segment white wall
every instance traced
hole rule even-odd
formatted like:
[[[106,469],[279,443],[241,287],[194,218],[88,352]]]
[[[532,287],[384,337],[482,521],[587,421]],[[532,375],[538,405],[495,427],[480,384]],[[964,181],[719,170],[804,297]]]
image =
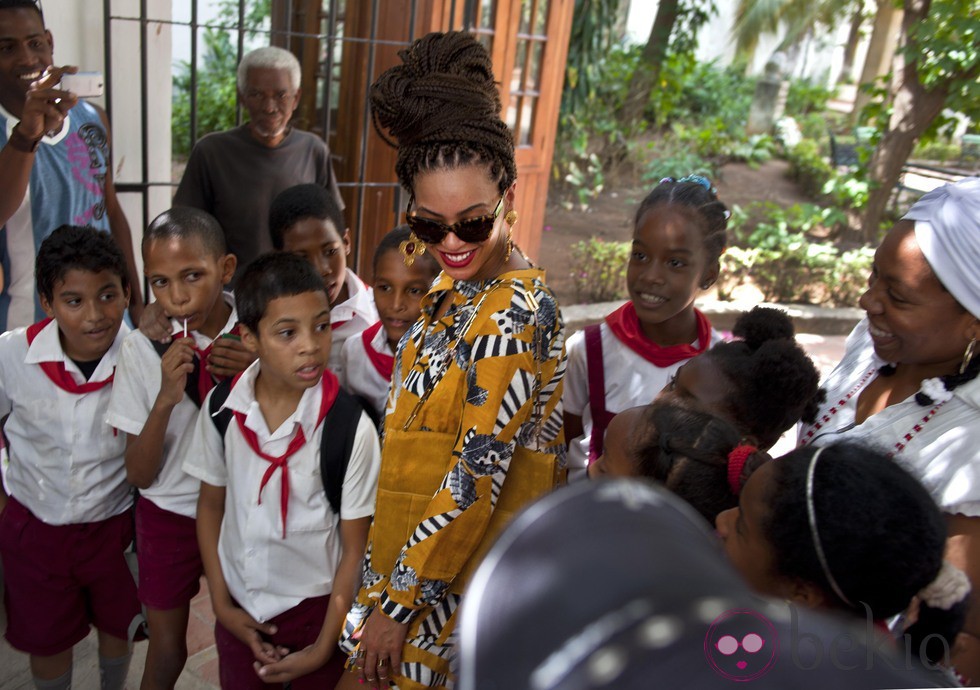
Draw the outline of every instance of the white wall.
[[[801,54],[792,77],[806,76],[830,85],[835,81],[840,69],[851,16],[840,16],[832,29],[814,37],[804,44],[805,58]],[[717,12],[700,30],[697,58],[702,61],[718,60],[720,65],[729,65],[734,57],[735,50],[731,30],[735,20],[737,0],[717,0]],[[627,23],[627,39],[634,43],[646,43],[658,6],[657,0],[631,0]],[[783,38],[784,32],[777,35],[764,35],[760,37],[754,60],[748,71],[752,74],[759,74]],[[868,34],[859,45],[856,61],[859,66],[867,49]],[[867,20],[866,33],[870,34],[871,20]]]

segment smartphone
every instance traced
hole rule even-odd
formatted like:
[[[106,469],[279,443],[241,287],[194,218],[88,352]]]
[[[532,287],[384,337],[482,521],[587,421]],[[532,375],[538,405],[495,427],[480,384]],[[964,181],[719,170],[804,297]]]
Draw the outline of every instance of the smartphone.
[[[100,72],[79,72],[75,74],[63,74],[59,88],[72,92],[80,98],[88,98],[99,97],[104,94],[104,75]]]

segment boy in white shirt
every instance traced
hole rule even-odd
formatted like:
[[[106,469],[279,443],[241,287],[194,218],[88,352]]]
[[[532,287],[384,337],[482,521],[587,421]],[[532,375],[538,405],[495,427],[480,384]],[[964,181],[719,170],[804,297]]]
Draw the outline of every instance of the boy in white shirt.
[[[421,300],[441,270],[431,252],[411,257],[411,264],[399,247],[411,240],[411,229],[406,225],[402,225],[387,233],[378,244],[373,259],[373,292],[380,319],[357,337],[350,338],[343,344],[339,379],[343,388],[371,406],[375,421],[382,418],[387,400],[397,347],[401,338],[421,315]]]
[[[89,228],[62,225],[40,244],[36,263],[36,281],[42,307],[49,317],[31,327],[12,330],[0,336],[0,417],[9,415],[4,427],[9,443],[9,458],[3,469],[4,491],[0,492],[0,550],[6,587],[4,597],[8,620],[6,639],[16,649],[28,653],[36,687],[65,690],[71,686],[73,646],[87,636],[92,624],[98,629],[100,674],[103,688],[122,689],[129,663],[129,639],[142,621],[135,585],[123,553],[132,540],[132,491],[127,483],[123,457],[126,441],[103,422],[121,342],[129,329],[122,323],[130,294],[125,259],[108,234]]]
[[[236,294],[243,343],[259,359],[231,382],[222,382],[208,395],[187,446],[181,448],[185,471],[202,480],[198,508],[198,536],[216,618],[215,632],[221,687],[261,689],[290,680],[293,689],[333,687],[343,672],[344,655],[337,653],[337,639],[356,585],[373,509],[380,458],[377,434],[367,415],[358,409],[354,428],[330,427],[333,407],[352,403],[327,367],[331,341],[330,306],[324,282],[308,262],[290,253],[267,254],[253,262],[239,279]],[[346,443],[350,449],[337,511],[329,495],[340,487],[328,485],[324,478],[321,443],[328,447]],[[221,429],[216,421],[224,415],[227,424]],[[227,395],[220,406],[211,401]]]
[[[359,334],[379,319],[372,290],[346,265],[351,246],[350,231],[346,224],[342,211],[335,199],[325,188],[315,184],[301,184],[284,190],[271,202],[269,223],[272,243],[275,249],[299,255],[311,263],[321,276],[327,291],[331,309],[332,344],[328,367],[342,379],[341,352],[344,343],[348,338]]]
[[[126,477],[142,493],[136,507],[137,556],[139,563],[139,599],[146,608],[150,637],[141,690],[173,688],[187,659],[186,632],[191,599],[197,594],[203,569],[196,537],[196,510],[200,482],[183,471],[177,449],[182,437],[191,433],[201,402],[216,382],[206,366],[211,347],[218,338],[237,335],[237,315],[230,295],[222,291],[234,274],[237,259],[227,251],[224,234],[216,219],[202,210],[181,207],[166,211],[155,219],[144,234],[142,248],[145,275],[159,305],[171,320],[172,343],[162,347],[137,330],[124,339],[106,422],[126,435]]]

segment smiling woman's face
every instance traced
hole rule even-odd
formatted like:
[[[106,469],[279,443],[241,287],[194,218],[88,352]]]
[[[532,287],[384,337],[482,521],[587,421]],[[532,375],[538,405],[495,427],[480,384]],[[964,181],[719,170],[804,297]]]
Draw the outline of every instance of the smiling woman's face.
[[[876,353],[883,359],[891,363],[922,365],[937,369],[937,375],[956,372],[971,335],[977,331],[977,320],[958,303],[939,281],[919,247],[911,221],[900,221],[887,234],[876,252],[868,289],[860,299],[860,305],[867,312],[870,333]]]

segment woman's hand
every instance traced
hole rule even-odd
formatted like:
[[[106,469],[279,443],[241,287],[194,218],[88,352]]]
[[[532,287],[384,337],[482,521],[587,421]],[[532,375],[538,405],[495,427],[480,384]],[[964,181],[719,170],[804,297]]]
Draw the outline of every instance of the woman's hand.
[[[162,306],[159,302],[152,302],[143,308],[138,324],[138,328],[148,339],[160,342],[166,344],[171,342],[171,323],[169,317],[167,317]]]
[[[232,337],[219,337],[214,343],[206,367],[207,371],[216,376],[228,377],[236,375],[245,369],[256,359],[256,355],[248,350],[238,338]]]
[[[387,688],[387,681],[394,676],[401,663],[401,653],[408,633],[408,625],[396,622],[375,608],[369,616],[360,632],[357,665],[361,677],[369,687],[378,688],[383,684]]]

